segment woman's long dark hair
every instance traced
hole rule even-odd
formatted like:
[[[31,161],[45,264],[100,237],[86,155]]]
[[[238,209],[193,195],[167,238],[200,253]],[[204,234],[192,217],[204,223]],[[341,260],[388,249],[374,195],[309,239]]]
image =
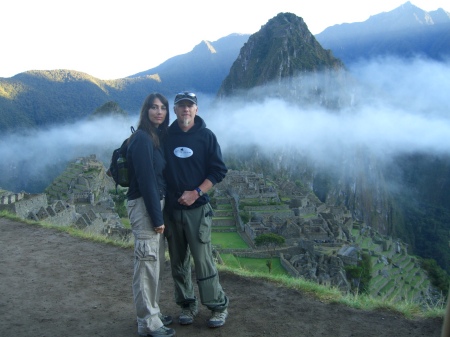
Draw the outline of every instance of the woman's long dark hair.
[[[151,93],[145,99],[140,112],[140,116],[138,125],[138,129],[140,129],[150,134],[155,145],[155,147],[160,147],[160,140],[162,140],[166,137],[169,124],[169,114],[170,114],[168,101],[162,94],[158,93]],[[157,97],[166,108],[167,113],[165,118],[162,124],[158,128],[154,127],[149,118],[148,113],[149,109],[153,104]]]

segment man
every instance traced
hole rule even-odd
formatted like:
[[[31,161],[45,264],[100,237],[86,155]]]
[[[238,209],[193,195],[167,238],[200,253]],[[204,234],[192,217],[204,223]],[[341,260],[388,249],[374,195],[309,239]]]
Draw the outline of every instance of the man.
[[[196,277],[201,303],[213,312],[207,326],[214,328],[224,325],[228,314],[227,308],[229,302],[219,282],[219,275],[212,255],[211,238],[211,231],[213,211],[209,201],[208,191],[225,177],[227,169],[223,161],[220,147],[213,132],[206,128],[206,124],[201,117],[197,116],[198,108],[196,95],[188,92],[183,92],[176,95],[174,103],[174,111],[177,118],[169,128],[169,135],[165,144],[166,166],[166,177],[168,190],[165,219],[168,243],[172,272],[175,288],[175,301],[182,309],[179,318],[179,324],[184,325],[192,324],[194,319],[198,312],[198,304],[191,277],[191,255],[194,261]]]

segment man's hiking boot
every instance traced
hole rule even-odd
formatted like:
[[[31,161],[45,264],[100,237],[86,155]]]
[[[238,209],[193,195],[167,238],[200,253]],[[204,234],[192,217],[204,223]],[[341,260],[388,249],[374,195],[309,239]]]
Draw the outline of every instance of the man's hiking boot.
[[[171,337],[175,335],[175,330],[167,327],[163,326],[158,329],[154,331],[152,331],[146,327],[142,326],[138,326],[138,332],[139,336],[143,336],[160,337]]]
[[[158,315],[163,324],[164,325],[166,326],[171,324],[173,321],[172,316],[168,315],[164,315],[161,313],[158,314]]]
[[[198,313],[198,309],[192,308],[188,306],[188,307],[182,309],[181,313],[179,317],[179,324],[182,325],[188,325],[193,323],[194,318]]]
[[[213,311],[212,314],[211,318],[208,321],[208,327],[213,328],[215,328],[220,327],[224,325],[227,317],[228,317],[228,312],[226,308],[225,310],[220,312],[218,311]]]

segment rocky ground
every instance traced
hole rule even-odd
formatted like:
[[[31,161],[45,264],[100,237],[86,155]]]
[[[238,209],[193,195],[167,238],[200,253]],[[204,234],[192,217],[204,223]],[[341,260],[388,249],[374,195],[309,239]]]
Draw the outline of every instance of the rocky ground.
[[[124,249],[72,237],[65,233],[0,218],[0,336],[7,337],[34,336],[44,337],[69,336],[137,336],[131,288],[133,253],[131,249]],[[209,336],[257,337],[270,336],[319,336],[348,337],[389,336],[404,337],[425,336],[429,337],[440,336],[442,319],[407,319],[395,313],[384,311],[364,311],[352,309],[341,305],[323,303],[301,292],[283,288],[262,280],[249,279],[228,273],[221,273],[221,283],[230,299],[229,318],[223,327],[216,329],[208,329],[205,323],[209,313],[203,307],[192,326],[180,326],[175,322],[171,325],[180,337]],[[162,299],[160,305],[164,313],[176,316],[179,311],[173,300],[170,271],[168,266],[163,273]]]

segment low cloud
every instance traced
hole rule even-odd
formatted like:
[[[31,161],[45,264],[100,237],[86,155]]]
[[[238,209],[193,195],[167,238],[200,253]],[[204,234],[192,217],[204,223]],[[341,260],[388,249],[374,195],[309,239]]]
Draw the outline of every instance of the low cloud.
[[[326,164],[339,158],[345,150],[363,148],[381,159],[387,160],[398,155],[417,152],[446,156],[450,155],[450,105],[447,98],[450,87],[450,63],[440,63],[417,59],[404,62],[396,59],[382,59],[353,66],[351,72],[359,84],[354,90],[353,105],[338,112],[310,106],[306,108],[278,99],[265,99],[255,103],[224,100],[213,108],[211,97],[199,97],[199,113],[217,136],[224,152],[234,150],[245,144],[257,144],[269,153],[280,148],[290,147],[314,161]],[[130,134],[130,126],[137,124],[137,116],[130,120],[106,118],[63,126],[57,126],[20,134],[14,133],[5,134],[0,137],[1,172],[10,172],[6,177],[11,177],[12,171],[17,170],[37,178],[54,163],[65,163],[78,157],[95,154],[107,165],[112,151]],[[8,184],[3,180],[0,184],[3,189]],[[171,109],[171,121],[175,117]]]
[[[294,148],[314,161],[326,163],[339,157],[343,151],[363,148],[382,159],[388,159],[398,155],[416,152],[421,152],[438,155],[450,155],[450,105],[448,101],[448,92],[450,92],[450,64],[426,61],[419,59],[403,62],[397,59],[383,59],[364,64],[358,64],[351,71],[359,84],[353,91],[353,105],[338,112],[310,106],[306,108],[277,99],[269,99],[250,104],[244,101],[227,104],[226,99],[205,117],[207,124],[217,135],[224,151],[228,148],[235,149],[237,144],[255,143],[268,150],[286,147]]]

